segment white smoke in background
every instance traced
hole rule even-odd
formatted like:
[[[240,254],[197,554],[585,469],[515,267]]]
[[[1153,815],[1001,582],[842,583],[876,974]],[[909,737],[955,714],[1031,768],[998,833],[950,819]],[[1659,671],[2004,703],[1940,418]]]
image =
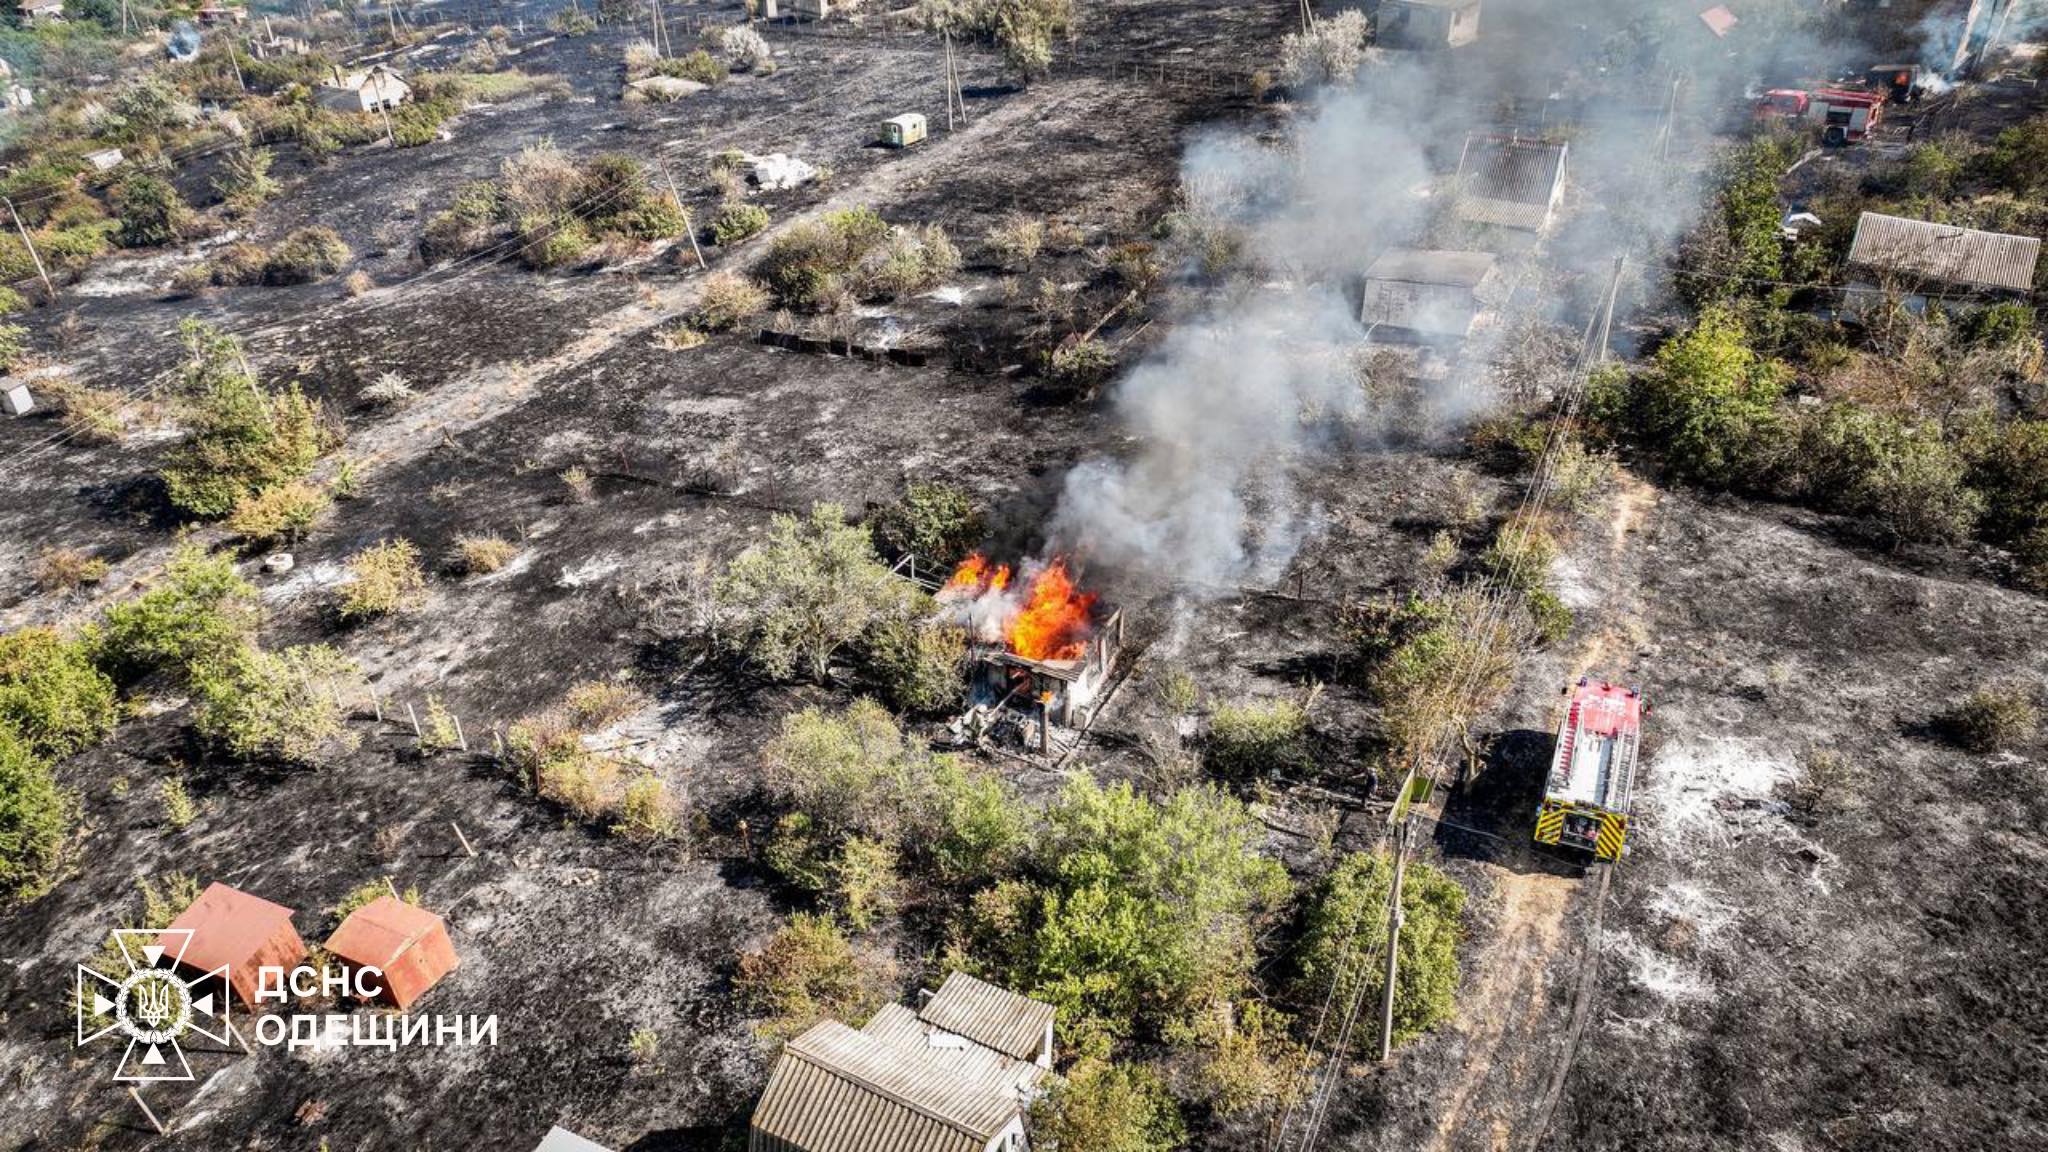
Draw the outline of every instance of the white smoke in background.
[[[190,60],[196,57],[200,49],[202,41],[201,35],[194,25],[184,20],[178,20],[174,22],[166,44],[166,50],[172,58],[180,60]]]
[[[1603,113],[1633,100],[1651,115],[1590,120],[1573,129],[1573,178],[1601,185],[1604,200],[1552,234],[1541,259],[1550,282],[1525,289],[1515,314],[1580,323],[1589,293],[1573,301],[1557,289],[1574,278],[1603,279],[1617,251],[1653,252],[1688,228],[1700,205],[1695,183],[1657,159],[1654,137],[1673,74],[1688,76],[1694,92],[1725,86],[1742,72],[1741,50],[1776,59],[1841,51],[1759,20],[1772,34],[1748,47],[1726,45],[1683,11],[1663,21],[1654,49],[1639,32],[1645,11],[1631,0],[1502,1],[1487,11],[1493,54],[1376,52],[1353,85],[1313,94],[1278,147],[1241,130],[1202,133],[1189,144],[1181,167],[1191,214],[1225,220],[1246,235],[1248,253],[1279,282],[1233,295],[1196,317],[1183,321],[1118,385],[1113,406],[1136,442],[1130,456],[1084,462],[1067,476],[1050,528],[1052,544],[1093,564],[1177,584],[1193,594],[1279,577],[1317,520],[1317,510],[1298,508],[1289,471],[1317,451],[1357,442],[1345,429],[1367,401],[1351,359],[1366,337],[1350,290],[1373,259],[1391,247],[1493,248],[1510,261],[1514,243],[1430,241],[1431,218],[1468,131],[1502,131],[1499,106],[1507,96],[1542,104],[1569,89]],[[1471,414],[1487,357],[1512,351],[1474,341],[1465,348],[1467,367],[1429,388],[1428,403],[1441,425]]]

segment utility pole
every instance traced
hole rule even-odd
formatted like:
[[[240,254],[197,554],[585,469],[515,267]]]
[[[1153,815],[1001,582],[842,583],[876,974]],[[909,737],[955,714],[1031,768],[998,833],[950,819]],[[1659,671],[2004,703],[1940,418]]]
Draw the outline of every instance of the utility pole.
[[[1597,363],[1605,363],[1609,355],[1609,343],[1612,325],[1617,305],[1619,288],[1626,268],[1626,255],[1617,255],[1613,273],[1606,295],[1606,300],[1602,319],[1599,330]]]
[[[1669,160],[1671,138],[1675,129],[1675,107],[1683,74],[1675,74],[1668,99],[1659,146],[1659,159],[1664,162]]]
[[[56,294],[35,246],[10,198],[6,198],[6,202],[8,209],[31,256],[50,302],[54,303]]]
[[[679,191],[664,157],[657,157],[657,161],[669,189],[679,208],[683,208]],[[696,229],[692,220],[686,230],[700,270],[708,270],[708,266],[703,256],[696,235]],[[687,209],[683,209],[687,220]]]
[[[1394,851],[1394,874],[1390,892],[1387,939],[1381,1009],[1379,1060],[1383,1063],[1390,1059],[1396,982],[1398,967],[1398,942],[1404,919],[1402,899],[1409,832],[1413,816],[1407,818],[1398,826]]]
[[[945,34],[945,55],[944,59],[946,96],[947,126],[949,132],[955,129],[955,88],[951,32],[949,27]]]

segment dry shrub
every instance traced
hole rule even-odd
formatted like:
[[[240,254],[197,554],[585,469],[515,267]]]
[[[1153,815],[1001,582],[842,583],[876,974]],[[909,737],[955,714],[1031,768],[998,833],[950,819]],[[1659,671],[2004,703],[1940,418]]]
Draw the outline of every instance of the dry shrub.
[[[45,399],[64,417],[67,424],[78,429],[81,438],[94,443],[117,443],[126,437],[127,429],[124,413],[130,405],[128,398],[118,390],[97,388],[80,384],[71,376],[56,376],[48,379],[43,386]]]
[[[421,600],[426,582],[416,548],[407,540],[397,539],[379,543],[363,550],[351,558],[348,566],[355,579],[340,587],[336,608],[341,619],[350,622],[383,616],[411,609]]]
[[[568,468],[558,473],[558,477],[568,490],[573,500],[579,503],[587,503],[593,500],[595,495],[595,484],[587,470],[579,465]]]
[[[505,161],[499,184],[501,197],[511,210],[506,214],[515,219],[534,217],[552,219],[572,207],[582,184],[582,174],[572,160],[549,141],[526,147],[520,154]]]
[[[448,562],[451,571],[463,575],[478,575],[496,572],[504,568],[518,554],[519,548],[512,542],[492,534],[463,534],[456,538]]]
[[[798,913],[760,951],[741,956],[734,988],[745,1006],[768,1017],[760,1027],[765,1034],[791,1037],[822,1018],[858,1019],[875,1008],[875,977],[865,968],[847,938],[829,916]]]
[[[1041,252],[1045,238],[1045,226],[1038,220],[1021,216],[1011,216],[988,231],[985,242],[998,264],[1009,270],[1022,270],[1028,268]]]
[[[676,805],[662,779],[651,771],[644,773],[628,784],[618,804],[618,821],[611,827],[615,833],[629,839],[646,842],[674,840],[681,832],[681,822]]]
[[[536,791],[539,796],[566,809],[580,819],[595,820],[605,815],[616,787],[618,765],[608,758],[585,752],[578,755],[551,760],[540,766],[536,780]]]
[[[624,64],[629,78],[637,78],[650,72],[661,58],[658,50],[649,40],[639,39],[628,44],[623,51]]]
[[[768,291],[750,278],[730,270],[720,270],[707,277],[700,292],[696,320],[702,328],[715,331],[728,330],[766,310],[772,300]]]
[[[667,326],[657,332],[652,341],[656,347],[672,352],[687,351],[701,346],[709,341],[709,336],[702,330],[688,323],[675,323]]]
[[[1936,727],[1950,740],[1967,751],[1985,753],[2000,751],[2028,740],[2040,726],[2040,713],[2029,689],[2020,683],[1982,686],[1937,718]]]
[[[367,293],[373,288],[374,284],[368,273],[359,269],[349,274],[344,281],[344,288],[349,297],[359,297]]]
[[[573,686],[564,697],[564,704],[570,723],[580,728],[591,729],[606,727],[635,713],[649,703],[647,696],[632,685],[615,680],[588,680]]]
[[[108,561],[80,550],[62,547],[43,550],[38,556],[35,572],[35,580],[39,588],[47,592],[66,592],[84,585],[99,584],[105,577],[109,569]]]
[[[364,402],[379,407],[402,407],[417,398],[417,393],[397,372],[387,371],[362,390],[358,397]]]
[[[1044,244],[1046,249],[1055,253],[1068,254],[1080,251],[1085,247],[1086,239],[1084,230],[1076,223],[1069,221],[1056,221],[1046,227]]]
[[[235,505],[224,524],[228,530],[252,544],[260,546],[278,542],[294,541],[317,522],[319,518],[331,505],[331,498],[320,486],[304,480],[293,480],[243,497]]]

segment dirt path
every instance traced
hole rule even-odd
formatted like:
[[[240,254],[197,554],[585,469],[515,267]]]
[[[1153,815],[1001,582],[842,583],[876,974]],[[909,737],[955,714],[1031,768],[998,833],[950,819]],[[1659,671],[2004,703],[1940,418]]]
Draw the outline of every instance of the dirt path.
[[[1459,1026],[1465,1034],[1464,1059],[1427,1147],[1433,1152],[1479,1147],[1503,1151],[1520,1145],[1514,1127],[1522,1112],[1513,1101],[1536,1102],[1530,1140],[1539,1139],[1575,1048],[1568,1038],[1561,1055],[1547,1063],[1531,1058],[1554,1047],[1540,1042],[1546,1033],[1566,1027],[1551,1018],[1549,989],[1553,982],[1584,973],[1596,941],[1567,919],[1576,894],[1597,875],[1604,890],[1605,869],[1583,879],[1486,863],[1496,924],[1487,941],[1464,962],[1479,975],[1459,1003]],[[1617,470],[1598,585],[1604,611],[1594,632],[1585,637],[1567,664],[1570,677],[1601,672],[1617,673],[1642,646],[1645,636],[1630,550],[1631,541],[1656,506],[1657,490],[1632,474]],[[1575,979],[1574,1019],[1583,1021],[1592,981]],[[1576,941],[1585,941],[1576,969],[1566,959]]]

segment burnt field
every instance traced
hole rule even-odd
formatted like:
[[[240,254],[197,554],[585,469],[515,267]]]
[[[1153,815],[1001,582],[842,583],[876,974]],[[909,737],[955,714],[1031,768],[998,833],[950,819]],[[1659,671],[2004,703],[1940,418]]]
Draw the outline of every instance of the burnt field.
[[[800,902],[761,863],[763,748],[788,713],[852,699],[846,687],[771,683],[709,649],[681,623],[721,566],[766,535],[771,516],[831,501],[857,515],[896,499],[910,480],[958,484],[987,505],[993,548],[1022,556],[1044,545],[1071,468],[1143,453],[1113,382],[1091,396],[1054,391],[1034,359],[1036,282],[1069,283],[1128,371],[1194,319],[1237,307],[1229,291],[1177,281],[1125,313],[1099,253],[1148,236],[1177,201],[1187,144],[1216,128],[1284,136],[1298,110],[1086,66],[1020,85],[990,55],[965,56],[966,127],[944,132],[937,43],[894,26],[825,34],[767,30],[778,66],[666,105],[621,103],[623,28],[549,39],[532,6],[478,19],[525,27],[517,66],[567,87],[465,112],[430,146],[348,149],[323,164],[280,150],[281,196],[238,227],[267,240],[315,220],[339,231],[373,284],[357,296],[333,282],[175,294],[169,276],[199,252],[109,258],[28,320],[35,343],[79,376],[128,396],[126,439],[90,443],[49,413],[0,421],[0,626],[79,625],[158,575],[182,535],[153,472],[180,431],[152,389],[179,363],[178,323],[196,316],[239,336],[266,383],[296,383],[339,418],[354,486],[275,574],[241,557],[265,604],[265,643],[335,643],[364,670],[347,722],[362,743],[311,768],[227,763],[187,728],[182,694],[151,683],[111,739],[60,764],[81,828],[49,893],[0,915],[1,1149],[528,1149],[555,1123],[635,1152],[735,1147],[775,1052],[734,998],[735,957],[762,945]],[[1455,1018],[1381,1064],[1345,1062],[1321,1146],[1351,1149],[2042,1147],[2048,883],[2038,836],[2048,811],[2039,734],[2003,753],[1967,754],[1942,741],[1934,718],[1976,683],[2048,678],[2048,601],[2000,584],[1980,551],[1871,548],[1837,519],[1688,490],[1633,460],[1572,515],[1549,577],[1575,616],[1566,638],[1527,650],[1425,825],[1421,855],[1469,890]],[[1379,706],[1342,668],[1342,608],[1428,584],[1439,538],[1470,572],[1522,489],[1448,425],[1418,434],[1366,427],[1269,464],[1301,536],[1283,560],[1227,588],[1122,565],[1100,577],[1131,620],[1132,642],[1108,700],[1069,754],[977,756],[1037,802],[1077,771],[1150,785],[1168,773],[1179,713],[1165,701],[1168,674],[1191,677],[1205,701],[1309,699],[1315,770],[1244,787],[1279,859],[1308,861],[1323,818],[1346,849],[1380,845],[1392,799]],[[137,883],[178,872],[238,886],[293,908],[307,944],[325,939],[345,894],[384,876],[445,917],[461,963],[421,1009],[499,1018],[492,1048],[188,1050],[199,1080],[147,1092],[174,1132],[159,1137],[109,1079],[113,1052],[73,1046],[71,969],[137,911]],[[693,212],[716,210],[709,160],[725,148],[788,153],[829,168],[829,179],[751,197],[771,213],[765,234],[704,253],[713,270],[746,268],[798,220],[864,204],[900,225],[943,224],[968,252],[943,290],[857,311],[853,340],[918,348],[924,367],[766,347],[751,324],[680,350],[660,337],[696,306],[704,280],[687,241],[654,244],[599,271],[532,272],[500,252],[428,266],[415,245],[457,189],[544,140],[579,158],[610,152],[668,166]],[[658,777],[689,813],[681,840],[650,849],[534,799],[493,751],[508,727],[583,681],[618,676],[646,689],[646,704],[608,729],[623,757]],[[1653,705],[1630,854],[1610,871],[1535,850],[1528,838],[1564,684],[1589,673],[1643,685]],[[1291,7],[1119,1],[1091,13],[1090,36],[1131,57],[1238,73],[1271,57]],[[1636,216],[1575,185],[1562,250],[1519,253],[1517,320],[1577,329],[1593,299],[1584,235]],[[327,605],[354,552],[402,536],[434,571],[417,612],[342,628]],[[1018,213],[1073,225],[1086,242],[1016,273],[981,251],[980,236]],[[914,909],[874,942],[901,996],[943,977],[941,944]],[[64,547],[113,562],[99,587],[59,594],[37,587],[36,557]],[[458,537],[480,531],[518,541],[516,559],[489,575],[439,570]],[[461,720],[468,749],[422,752],[411,721],[433,699]],[[932,139],[901,153],[868,145],[875,123],[908,109],[932,116]],[[157,797],[164,779],[181,778],[198,810],[187,827],[167,827]],[[1266,1147],[1254,1129],[1196,1124],[1189,1147]],[[387,372],[419,394],[395,412],[363,396]]]

